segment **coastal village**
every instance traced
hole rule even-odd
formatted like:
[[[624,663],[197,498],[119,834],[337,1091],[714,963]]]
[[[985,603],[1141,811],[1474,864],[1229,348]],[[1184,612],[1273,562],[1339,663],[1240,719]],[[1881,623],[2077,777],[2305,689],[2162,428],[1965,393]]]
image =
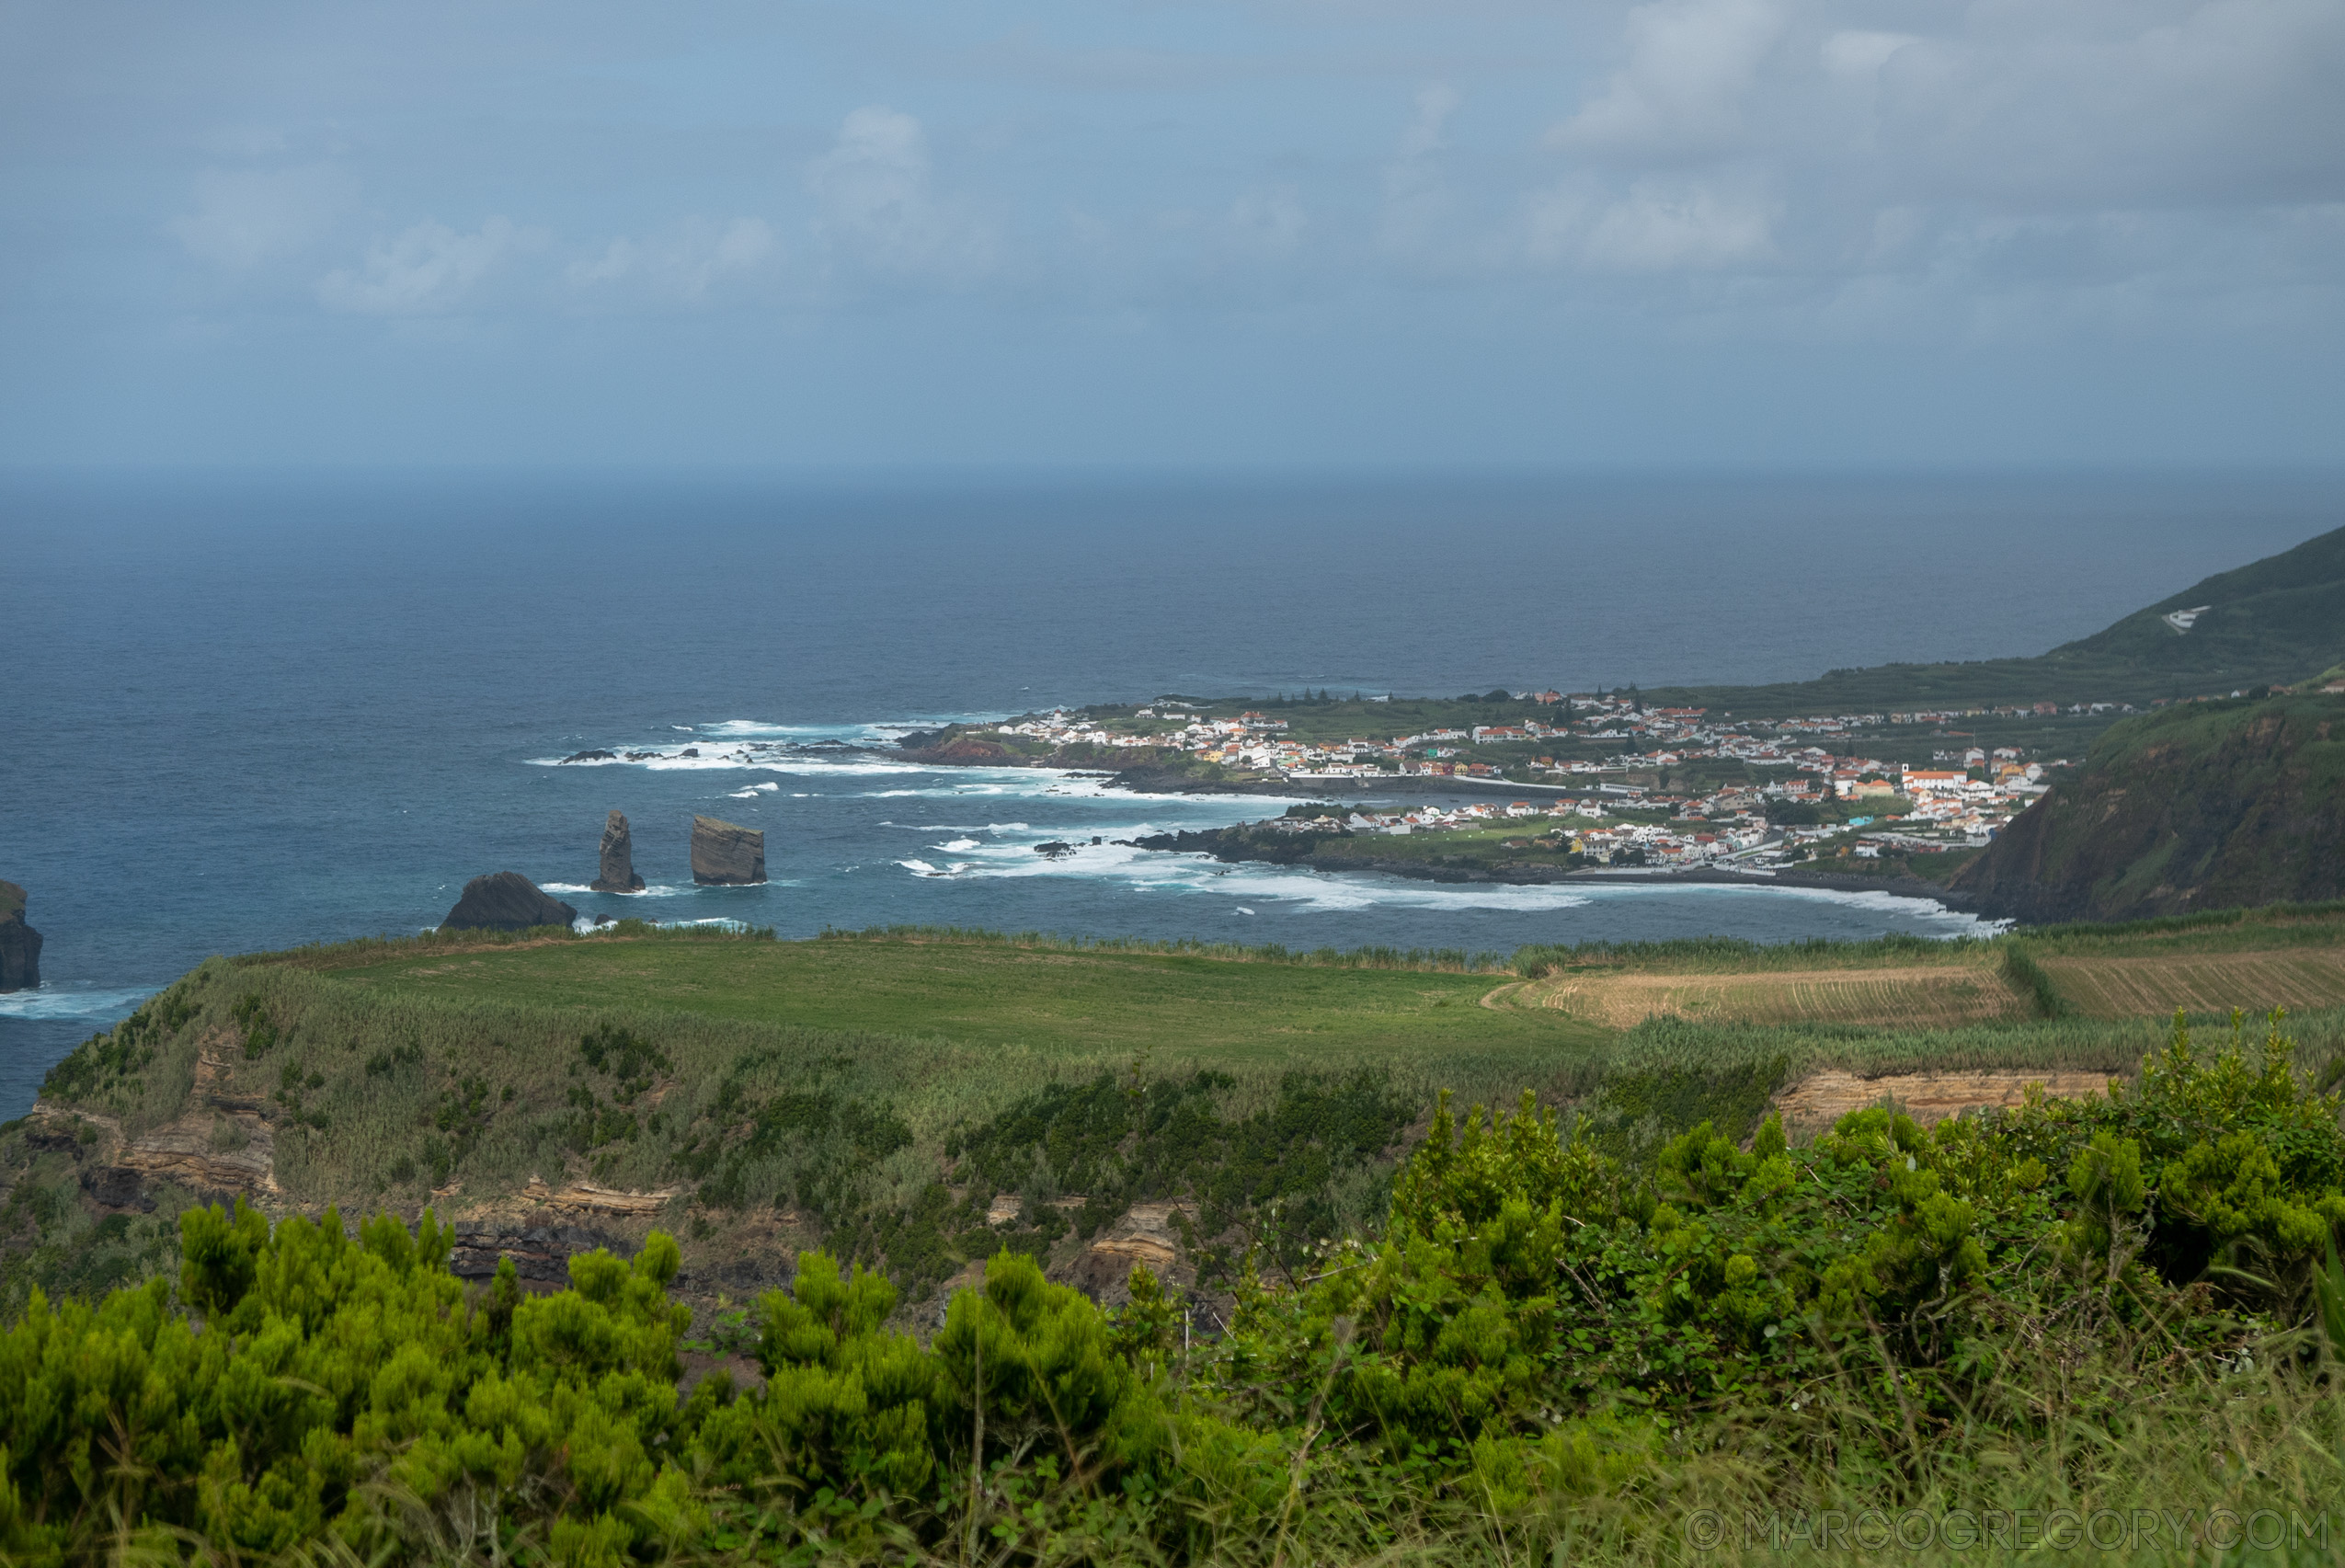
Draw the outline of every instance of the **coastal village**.
[[[1496,692],[1534,714],[1500,724],[1447,724],[1403,734],[1299,738],[1290,718],[1260,708],[1217,715],[1199,704],[1170,698],[1132,709],[1048,712],[990,727],[1001,739],[1060,754],[1176,756],[1233,777],[1355,787],[1381,781],[1447,779],[1474,795],[1520,786],[1529,797],[1284,818],[1262,825],[1277,830],[1390,834],[1520,832],[1523,846],[1565,851],[1595,864],[1670,865],[1721,862],[1763,864],[1801,857],[1830,840],[1858,858],[1981,847],[2048,787],[2047,776],[2068,759],[2033,755],[2021,745],[1963,744],[1966,722],[2120,716],[2130,705],[2104,704],[1733,719],[1701,708],[1646,707],[1631,693]],[[1926,761],[1913,739],[1933,738]]]

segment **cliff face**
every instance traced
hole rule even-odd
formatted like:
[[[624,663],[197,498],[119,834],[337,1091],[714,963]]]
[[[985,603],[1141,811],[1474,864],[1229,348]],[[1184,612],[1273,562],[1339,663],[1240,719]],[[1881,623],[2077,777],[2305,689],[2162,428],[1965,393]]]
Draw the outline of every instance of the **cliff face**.
[[[593,890],[622,893],[640,891],[645,887],[644,879],[632,869],[631,827],[623,812],[614,809],[609,813],[599,851],[599,876],[589,886]]]
[[[695,884],[720,886],[761,883],[766,880],[763,832],[696,814],[691,843],[691,864]]]
[[[1952,879],[1989,916],[2039,923],[2076,920],[2126,920],[2202,910],[2345,897],[2345,697],[2313,695],[2179,706],[2112,727],[2083,766],[2011,823],[1986,852]]]
[[[0,880],[0,991],[36,988],[40,985],[39,958],[43,940],[40,933],[27,923],[23,915],[28,898],[24,889],[16,884]]]

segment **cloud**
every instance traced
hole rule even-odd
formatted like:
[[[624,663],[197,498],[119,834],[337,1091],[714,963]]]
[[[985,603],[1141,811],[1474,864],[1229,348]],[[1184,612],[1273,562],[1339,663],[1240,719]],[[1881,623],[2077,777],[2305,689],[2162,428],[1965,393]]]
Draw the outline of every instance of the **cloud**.
[[[989,269],[997,246],[990,229],[960,204],[940,199],[933,189],[927,135],[920,120],[880,105],[868,105],[846,115],[831,149],[809,164],[806,180],[818,203],[817,230],[836,253],[890,273],[959,279]]]
[[[1845,0],[1646,0],[1619,13],[1619,61],[1577,93],[1543,143],[1563,164],[1518,199],[1515,254],[1529,269],[1637,273],[1744,271],[1768,280],[1734,306],[1750,330],[1776,334],[1802,315],[1902,334],[1923,323],[2005,336],[2081,327],[2156,333],[2187,317],[2228,322],[2273,317],[2236,302],[2286,288],[2299,309],[2336,313],[2345,268],[2308,261],[2299,217],[2345,203],[2345,6],[2335,0],[2040,0],[1894,12]],[[1646,308],[1679,309],[1653,292]]]
[[[2088,206],[2339,200],[2345,189],[2345,7],[2328,0],[2222,0],[2138,6],[2104,0],[2052,0],[2020,17],[1986,10],[1957,31],[1916,40],[1883,62],[1880,81],[1881,141],[1900,177],[1963,196]]]
[[[1289,256],[1298,247],[1310,221],[1295,186],[1283,184],[1242,191],[1233,201],[1225,218],[1225,229],[1237,251],[1265,258]]]
[[[1769,0],[1655,0],[1630,10],[1624,29],[1629,58],[1599,94],[1550,135],[1552,145],[1594,153],[1686,155],[1714,151],[1731,141],[1741,126],[1743,105],[1763,61],[1784,30],[1785,17]]]
[[[390,242],[371,246],[360,269],[335,269],[316,283],[317,299],[329,309],[368,315],[433,315],[452,312],[463,306],[484,280],[517,253],[543,243],[542,234],[520,227],[502,216],[491,216],[474,234],[460,234],[433,220],[418,223]]]
[[[1774,213],[1769,203],[1725,194],[1699,182],[1671,186],[1642,183],[1597,216],[1584,243],[1584,257],[1594,266],[1619,270],[1710,269],[1762,262],[1773,255],[1771,230]]]
[[[1445,227],[1447,201],[1440,165],[1448,122],[1463,101],[1460,93],[1447,82],[1436,82],[1423,86],[1415,97],[1414,110],[1383,174],[1382,241],[1388,248],[1405,251],[1425,246]]]
[[[355,183],[345,172],[326,164],[265,170],[205,169],[194,179],[195,210],[170,221],[166,229],[194,257],[231,271],[242,271],[305,248],[318,240],[355,199]]]
[[[1861,30],[1843,30],[1826,36],[1820,50],[1820,61],[1828,74],[1844,78],[1864,78],[1877,72],[1900,49],[1917,40],[1916,35],[1893,32]]]
[[[781,257],[783,247],[773,227],[762,218],[737,217],[726,224],[695,217],[647,240],[623,236],[612,240],[598,258],[573,263],[566,271],[572,284],[587,290],[637,283],[657,294],[690,303],[703,302],[720,282],[761,271]]]

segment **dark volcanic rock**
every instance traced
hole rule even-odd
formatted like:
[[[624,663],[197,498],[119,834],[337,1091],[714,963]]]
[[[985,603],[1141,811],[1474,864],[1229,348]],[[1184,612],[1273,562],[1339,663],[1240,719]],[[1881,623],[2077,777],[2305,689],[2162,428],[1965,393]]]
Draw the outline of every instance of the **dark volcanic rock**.
[[[565,763],[596,761],[617,760],[617,753],[605,750],[593,749],[579,751],[561,760]]]
[[[143,1174],[136,1169],[120,1166],[103,1166],[83,1171],[80,1178],[82,1185],[95,1202],[103,1207],[120,1210],[135,1209],[141,1212],[152,1212],[156,1207],[155,1201],[145,1190]]]
[[[0,880],[0,991],[36,988],[40,984],[39,958],[43,940],[40,933],[29,926],[23,918],[27,896],[22,887]]]
[[[600,875],[590,885],[593,890],[622,893],[640,891],[645,887],[644,878],[633,872],[629,824],[623,813],[615,809],[609,813],[600,847]]]
[[[568,1284],[568,1261],[572,1256],[602,1248],[625,1255],[632,1251],[623,1239],[591,1228],[561,1224],[552,1225],[502,1224],[495,1221],[458,1221],[453,1225],[454,1242],[448,1262],[449,1272],[463,1279],[484,1279],[494,1276],[501,1261],[511,1260],[520,1281],[549,1290]]]
[[[763,883],[766,879],[763,832],[696,814],[691,845],[692,872],[696,884],[723,886]]]
[[[508,871],[476,877],[467,883],[460,898],[440,924],[442,929],[479,929],[518,931],[541,926],[574,924],[578,912],[572,906],[551,898],[521,874]]]

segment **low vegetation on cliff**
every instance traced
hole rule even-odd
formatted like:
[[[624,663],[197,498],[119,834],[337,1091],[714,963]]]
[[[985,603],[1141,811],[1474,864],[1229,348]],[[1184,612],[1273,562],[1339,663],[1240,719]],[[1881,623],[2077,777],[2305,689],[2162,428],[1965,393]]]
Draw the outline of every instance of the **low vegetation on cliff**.
[[[452,1237],[437,1220],[265,1219],[238,1206],[184,1213],[178,1266],[96,1299],[30,1297],[0,1335],[0,1550],[13,1562],[1241,1562],[1751,1560],[1878,1518],[1918,1562],[2014,1554],[2014,1520],[2173,1562],[2255,1537],[2328,1555],[2345,1437],[2336,1381],[2345,1362],[2345,1137],[2278,1018],[2208,1045],[2179,1019],[2128,1087],[1923,1127],[1887,1108],[1852,1110],[1810,1142],[1769,1116],[1742,1137],[1708,1120],[1624,1155],[1526,1094],[1510,1116],[1440,1109],[1384,1188],[1376,1222],[1310,1239],[1299,1267],[1250,1249],[1213,1329],[1144,1268],[1111,1312],[1001,1247],[920,1336],[901,1332],[896,1285],[816,1251],[727,1329],[738,1368],[687,1377],[691,1310],[669,1299],[682,1255],[669,1235],[571,1259],[568,1289],[532,1296],[509,1267],[471,1287],[446,1272]],[[656,1080],[658,1048],[604,1035],[593,1071]],[[1352,1123],[1365,1147],[1390,1127],[1363,1101]]]
[[[2015,822],[1951,883],[1991,914],[2033,921],[2132,920],[2202,910],[2345,897],[2345,696],[2313,693],[2181,705],[2123,721],[2104,734],[2085,761]]]

